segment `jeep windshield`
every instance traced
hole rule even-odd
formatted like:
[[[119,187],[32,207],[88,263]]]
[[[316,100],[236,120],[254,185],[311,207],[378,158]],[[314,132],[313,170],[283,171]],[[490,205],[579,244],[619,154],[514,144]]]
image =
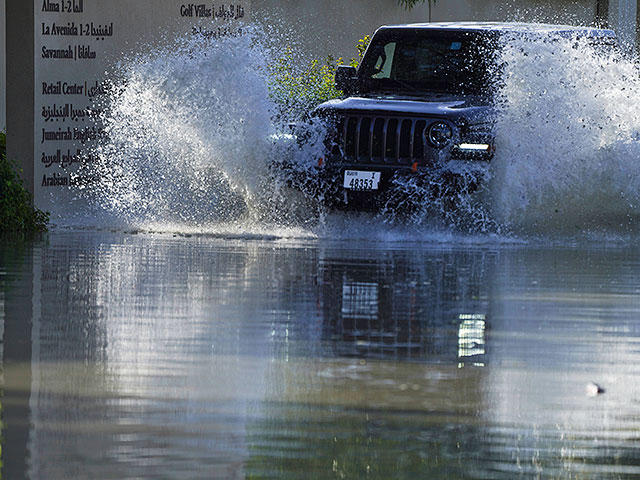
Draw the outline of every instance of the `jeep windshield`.
[[[490,93],[490,72],[493,59],[496,53],[492,36],[476,32],[448,32],[409,30],[379,32],[372,40],[358,74],[362,93],[373,92],[433,92],[457,94],[472,94],[481,95]]]

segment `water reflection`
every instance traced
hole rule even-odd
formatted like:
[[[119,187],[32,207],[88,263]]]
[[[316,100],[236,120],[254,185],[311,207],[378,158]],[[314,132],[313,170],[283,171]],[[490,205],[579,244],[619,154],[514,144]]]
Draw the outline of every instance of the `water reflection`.
[[[509,478],[625,478],[639,474],[637,443],[640,389],[636,385],[640,356],[638,251],[628,248],[503,248],[400,245],[262,241],[78,232],[53,234],[42,242],[0,243],[1,321],[3,328],[3,478]],[[583,389],[590,380],[604,384],[606,394],[589,399]]]
[[[484,352],[474,346],[484,342],[484,328],[488,313],[488,283],[491,255],[481,252],[413,252],[410,256],[404,251],[385,252],[381,259],[379,251],[349,251],[346,256],[341,252],[332,252],[336,257],[321,258],[319,264],[321,282],[320,297],[323,308],[324,338],[328,341],[334,355],[408,359],[433,362],[455,360],[481,362]]]

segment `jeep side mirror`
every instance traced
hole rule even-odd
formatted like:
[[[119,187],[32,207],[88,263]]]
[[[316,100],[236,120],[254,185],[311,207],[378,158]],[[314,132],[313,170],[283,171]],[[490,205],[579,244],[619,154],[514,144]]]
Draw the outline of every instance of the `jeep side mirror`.
[[[335,75],[335,84],[337,89],[342,91],[347,95],[351,94],[355,90],[356,84],[356,79],[357,73],[356,68],[352,66],[347,66],[341,65],[337,67]]]

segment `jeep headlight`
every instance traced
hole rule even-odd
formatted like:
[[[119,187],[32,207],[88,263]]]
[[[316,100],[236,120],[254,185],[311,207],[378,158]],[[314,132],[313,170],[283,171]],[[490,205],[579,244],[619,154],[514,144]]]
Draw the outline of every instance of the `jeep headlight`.
[[[435,122],[428,127],[427,138],[431,146],[437,148],[444,148],[450,142],[453,137],[453,130],[447,123],[443,122]]]

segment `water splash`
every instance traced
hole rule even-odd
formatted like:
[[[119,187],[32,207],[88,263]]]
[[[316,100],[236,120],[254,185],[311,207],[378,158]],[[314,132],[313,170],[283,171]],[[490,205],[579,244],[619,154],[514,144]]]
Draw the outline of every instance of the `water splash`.
[[[250,36],[227,37],[222,40],[193,36],[123,64],[114,80],[102,120],[107,140],[97,147],[95,156],[100,160],[93,166],[100,180],[91,193],[102,209],[125,221],[141,224],[168,222],[195,224],[224,220],[238,220],[250,214],[254,198],[263,194],[269,174],[268,163],[271,147],[268,140],[273,129],[270,121],[272,108],[263,74],[266,57]]]
[[[381,215],[387,223],[396,223],[399,219],[402,223],[426,226],[430,228],[446,229],[467,233],[502,233],[502,226],[495,222],[486,206],[486,183],[491,174],[489,164],[477,162],[478,163],[443,160],[430,170],[409,176],[397,176],[392,179],[392,191],[382,210]]]
[[[260,31],[249,29],[247,35],[217,39],[191,37],[122,64],[106,104],[104,122],[107,139],[97,147],[95,169],[100,180],[91,193],[100,210],[136,228],[274,233],[278,228],[294,229],[294,235],[341,235],[345,222],[359,225],[367,238],[373,230],[389,230],[395,238],[405,226],[409,236],[435,232],[498,234],[515,231],[519,235],[556,232],[571,235],[589,230],[633,229],[638,222],[636,213],[640,200],[640,112],[635,107],[640,99],[640,82],[635,64],[619,53],[602,53],[583,39],[556,39],[551,42],[511,41],[504,48],[495,124],[497,155],[489,165],[447,164],[461,177],[461,191],[451,198],[432,195],[443,185],[438,171],[425,178],[395,181],[396,202],[393,193],[379,215],[328,215],[322,206],[322,195],[330,195],[318,181],[313,170],[321,153],[323,125],[314,126],[302,146],[288,138],[284,129],[273,120],[275,109],[270,98],[266,66],[274,54],[260,42]],[[291,175],[306,177],[310,186],[307,196],[288,187]],[[287,170],[269,168],[284,162],[295,167]],[[478,175],[489,179],[476,187]]]
[[[497,154],[492,165],[491,206],[494,218],[501,224],[522,232],[574,234],[590,230],[635,229],[638,222],[638,208],[640,204],[640,119],[640,81],[637,65],[619,52],[592,44],[586,39],[568,38],[545,42],[512,41],[505,46],[502,58],[504,70],[496,118]]]

